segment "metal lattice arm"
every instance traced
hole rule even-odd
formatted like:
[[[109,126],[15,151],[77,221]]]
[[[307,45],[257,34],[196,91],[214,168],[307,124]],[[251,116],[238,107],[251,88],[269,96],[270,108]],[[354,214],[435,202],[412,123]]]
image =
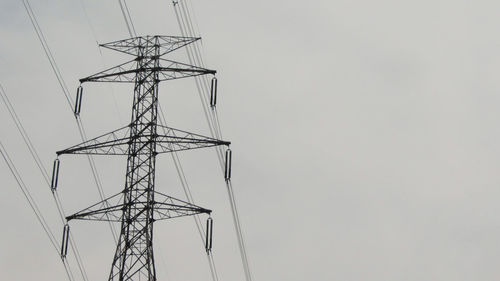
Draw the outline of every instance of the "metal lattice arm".
[[[144,51],[145,54],[154,54],[155,48],[157,45],[160,50],[160,56],[169,53],[201,39],[200,37],[191,37],[169,36],[165,36],[158,35],[154,36],[148,36],[136,37],[123,40],[116,41],[108,43],[102,44],[99,46],[106,48],[131,55],[137,55],[137,48],[146,48]]]
[[[229,146],[231,142],[220,140],[205,136],[200,135],[177,129],[172,128],[165,126],[157,125],[158,131],[162,133],[157,137],[157,153],[165,153],[169,152],[189,150],[193,149],[210,147],[222,145]]]
[[[89,154],[112,155],[120,155],[127,154],[128,148],[128,144],[130,137],[130,128],[126,126],[106,134],[100,136],[82,143],[57,152],[56,151],[57,155],[68,154]]]
[[[80,83],[89,82],[115,82],[132,83],[136,82],[136,77],[137,73],[142,72],[150,73],[148,74],[145,79],[156,72],[159,74],[159,81],[164,81],[196,76],[216,73],[216,71],[174,61],[163,59],[159,59],[160,65],[155,67],[153,63],[146,63],[145,66],[139,67],[137,65],[137,60],[135,59],[130,61],[105,70],[85,78],[80,79]],[[150,61],[151,62],[155,59],[153,57]]]
[[[123,210],[126,208],[136,209],[135,216],[131,218],[140,221],[146,219],[140,214],[152,208],[153,210],[153,220],[156,221],[185,216],[189,216],[203,213],[210,214],[211,210],[206,209],[173,197],[154,191],[154,200],[150,201],[149,206],[147,201],[134,201],[131,203],[126,203],[124,200],[124,193],[121,192],[91,206],[66,218],[68,221],[76,219],[81,220],[122,222]]]
[[[164,153],[202,148],[223,145],[230,145],[230,142],[224,141],[184,131],[164,126],[157,125],[158,133],[153,139],[148,135],[133,136],[136,143],[145,145],[151,142],[156,142],[156,153]],[[57,155],[68,154],[84,154],[107,155],[127,155],[130,149],[129,145],[132,141],[130,135],[130,128],[127,126],[71,147],[57,152]]]

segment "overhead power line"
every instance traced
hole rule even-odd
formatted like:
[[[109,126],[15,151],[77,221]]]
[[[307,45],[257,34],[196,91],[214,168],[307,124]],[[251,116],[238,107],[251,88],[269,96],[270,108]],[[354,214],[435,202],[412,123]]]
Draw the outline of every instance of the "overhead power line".
[[[236,231],[245,274],[247,281],[251,281],[251,275],[240,222],[230,177],[227,177],[227,157],[224,161],[224,151],[221,149],[216,149],[217,155],[222,171],[226,170],[225,178]],[[216,108],[210,101],[210,84],[208,79],[196,77],[196,84],[205,115],[209,126],[212,138],[217,139],[221,139],[222,133]],[[69,96],[69,92],[62,76],[34,14],[28,0],[23,0],[24,5],[46,55],[49,61],[68,103],[71,109],[73,109],[73,105]],[[181,15],[175,10],[177,19],[182,33],[190,37],[194,37],[194,29],[190,18],[189,11],[184,5],[185,0],[180,0]],[[193,200],[189,187],[177,154],[173,153],[172,156],[185,191],[188,202]],[[118,0],[130,34],[136,36],[136,33],[128,7],[125,0]],[[188,46],[188,55],[191,65],[204,65],[198,45]],[[98,172],[92,157],[88,156],[90,167],[101,198],[105,204],[107,204]],[[83,142],[85,143],[87,139],[83,124],[78,114],[75,114],[77,125]],[[213,280],[218,280],[211,252],[207,251],[212,272]],[[202,241],[204,236],[199,219],[195,219]],[[110,226],[113,236],[116,242],[116,234],[110,223]],[[109,220],[107,212],[105,217]],[[28,138],[27,143],[31,143]]]
[[[65,224],[65,216],[63,207],[57,191],[56,189],[52,189],[47,170],[44,165],[40,158],[36,148],[34,146],[19,117],[6,92],[2,85],[0,83],[0,97],[6,108],[9,114],[28,149],[46,184],[51,193],[58,211],[59,216],[63,225]],[[86,280],[88,279],[74,238],[71,236],[70,244],[72,250],[75,254],[75,258],[83,279]],[[64,257],[62,260],[66,267],[66,260]],[[67,268],[70,269],[69,263]]]
[[[73,112],[74,105],[70,98],[69,91],[59,69],[59,68],[45,37],[41,28],[38,22],[36,15],[33,10],[30,4],[29,0],[22,0],[23,4],[32,24],[35,31],[53,71],[64,95],[68,103],[69,109]],[[102,184],[96,166],[95,162],[92,156],[87,157],[94,181],[98,190],[98,193],[102,201],[106,197],[102,187]],[[77,125],[82,141],[86,141],[86,134],[83,122],[79,116],[75,115]],[[116,232],[113,225],[110,222],[109,225],[115,243],[117,242],[116,237]]]
[[[222,134],[216,106],[211,106],[209,102],[210,98],[210,84],[205,76],[197,79],[197,88],[205,115],[207,121],[210,129],[211,136],[221,138]],[[230,178],[226,178],[226,186],[232,211],[234,223],[239,245],[241,257],[245,273],[246,280],[251,281],[252,277],[244,240],[245,242],[237,207],[233,187]],[[187,0],[180,0],[178,1],[173,1],[176,17],[183,36],[197,36],[194,30],[189,9],[186,5]],[[204,68],[204,63],[202,57],[199,44],[193,44],[187,48],[188,56],[191,64],[199,65]],[[224,154],[223,150],[219,148],[215,148],[223,174],[226,164],[224,158]],[[211,109],[211,114],[206,113]]]
[[[36,202],[29,191],[29,190],[17,169],[14,164],[2,142],[0,140],[0,153],[8,167],[17,184],[24,196],[27,201],[30,208],[33,212],[49,240],[56,253],[59,254],[59,249],[57,240],[54,235],[50,227],[47,223],[45,219]],[[73,281],[74,277],[71,269],[69,265],[65,259],[62,259],[62,261],[68,280]]]

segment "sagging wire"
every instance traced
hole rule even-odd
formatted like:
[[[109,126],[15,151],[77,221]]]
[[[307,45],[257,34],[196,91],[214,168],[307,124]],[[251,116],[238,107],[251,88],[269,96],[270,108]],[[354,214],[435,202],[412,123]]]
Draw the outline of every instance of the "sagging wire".
[[[4,146],[0,140],[0,153],[5,162],[18,185],[27,201],[29,205],[50,241],[56,252],[59,254],[59,249],[57,245],[58,244],[54,235],[46,221],[37,204],[30,193],[27,187]],[[73,273],[70,266],[65,259],[61,259],[67,276],[70,281],[75,280]]]
[[[207,102],[203,94],[202,85],[198,76],[195,76],[195,81],[199,96],[202,103],[202,107],[204,114],[209,126],[210,133],[212,137],[218,138],[216,133],[213,127],[213,122],[207,110],[208,109]],[[185,37],[190,36],[186,34],[184,26],[185,25],[183,21],[181,22],[182,18],[178,15],[177,6],[181,6],[183,2],[182,1],[175,5],[174,4],[174,9],[176,16],[177,21],[180,27],[181,35]],[[192,45],[197,43],[195,42],[186,46],[187,53],[189,62],[193,65],[195,63],[190,50]],[[221,160],[223,159],[218,159]]]
[[[183,191],[189,203],[194,204],[195,201],[190,189],[185,173],[181,164],[179,156],[177,152],[172,149],[172,153],[170,153],[180,180]],[[213,256],[211,251],[207,253],[207,257],[211,273],[212,279],[215,281],[219,280],[218,274]],[[197,229],[201,239],[201,241],[203,244],[206,238],[203,231],[202,224],[200,219],[198,215],[193,216]],[[159,107],[160,111],[160,115],[159,116],[160,122],[163,126],[167,126],[165,116],[163,111],[161,107]],[[175,131],[174,134],[175,137]]]
[[[226,185],[233,214],[233,220],[234,222],[240,249],[241,256],[247,281],[251,281],[252,280],[246,249],[244,242],[243,232],[241,226],[235,200],[234,191],[232,185],[231,180],[226,178]],[[174,4],[174,8],[177,20],[183,36],[195,36],[190,17],[189,9],[185,7],[186,0],[182,0]],[[222,135],[216,107],[212,107],[212,116],[210,116],[206,113],[207,103],[207,96],[203,97],[201,88],[198,81],[197,86],[202,103],[202,104],[209,127],[213,137],[219,137]],[[195,41],[195,43],[187,47],[188,55],[191,64],[199,65],[204,67],[201,53],[198,46]],[[223,153],[221,147],[216,147],[217,155],[224,174],[224,166]],[[205,76],[202,85],[207,94],[208,92],[208,81]],[[182,15],[180,16],[177,10],[180,5]],[[194,53],[190,55],[190,49]]]
[[[73,111],[74,106],[69,96],[69,92],[65,82],[62,76],[55,60],[45,37],[36,18],[36,16],[31,7],[29,0],[22,0],[36,33],[49,61],[64,94],[68,103],[70,109],[75,116],[78,128],[83,142],[87,141],[85,130],[81,119],[79,115],[75,114]],[[98,191],[101,198],[104,202],[105,197],[101,182],[98,176],[98,172],[96,168],[95,161],[91,155],[87,155],[87,156]],[[112,235],[116,245],[117,242],[116,232],[112,223],[108,222],[109,225],[112,230]]]
[[[71,110],[73,111],[73,106],[69,97],[69,93],[68,89],[50,49],[46,39],[42,31],[31,6],[28,0],[21,0],[27,12],[34,29],[50,64]],[[105,198],[100,181],[97,170],[95,167],[95,163],[92,156],[88,155],[88,159],[96,185],[102,201]],[[71,246],[80,269],[84,280],[88,280],[86,272],[84,268],[82,260],[75,245],[71,241]],[[85,130],[79,116],[75,115],[77,123],[83,143],[86,141]],[[115,244],[117,243],[116,232],[110,221],[109,224]],[[55,196],[60,200],[57,195]],[[73,239],[69,240],[73,241]]]
[[[55,204],[59,214],[59,216],[63,225],[65,224],[65,213],[60,199],[56,189],[52,188],[53,185],[49,179],[49,175],[46,168],[43,163],[38,153],[25,129],[10,100],[2,85],[0,83],[0,96],[19,132],[31,155],[51,192]],[[84,280],[88,280],[79,252],[73,237],[72,236],[70,242],[72,251],[75,253],[75,257],[76,261],[81,273]],[[65,259],[63,259],[63,263],[65,263]]]
[[[186,26],[188,36],[198,36],[195,31],[191,18],[191,14],[188,7],[186,6],[187,0],[183,0],[183,2],[180,6],[182,10],[184,18],[188,20],[185,21],[185,28]],[[200,67],[205,67],[205,63],[203,59],[203,54],[202,56],[199,44],[203,44],[200,40],[198,45],[198,42],[196,42],[191,46],[194,51],[193,57]],[[215,106],[211,106],[213,110],[212,111],[213,115],[214,115],[212,120],[215,125],[215,129],[217,129],[218,136],[222,139],[222,131],[220,130],[220,126],[218,120],[218,116],[216,119],[217,111]],[[205,92],[208,93],[209,89],[209,84],[207,76],[198,77],[203,80],[203,84]]]
[[[69,92],[64,80],[63,81],[62,76],[53,56],[51,51],[48,45],[45,37],[42,32],[35,15],[30,4],[29,0],[21,0],[29,17],[33,27],[45,53],[48,60],[51,65],[52,69],[65,96],[66,100],[72,109],[72,103],[69,97]]]
[[[97,37],[94,26],[90,23],[90,19],[86,8],[83,0],[80,0],[80,3],[86,19],[89,24],[90,30],[91,28],[91,34],[92,32],[94,39],[96,40],[97,46],[98,44],[98,40],[96,39]]]
[[[130,13],[130,12],[126,3],[125,0],[121,0],[118,0],[120,8],[126,24],[130,36],[137,36],[136,34],[135,27],[134,27]],[[123,5],[122,2],[122,1],[123,1]]]
[[[86,156],[88,160],[94,180],[95,183],[98,188],[99,198],[100,196],[101,200],[105,202],[106,206],[106,207],[110,207],[109,202],[105,201],[106,196],[104,192],[102,187],[102,183],[93,157],[91,155],[87,154]],[[79,115],[76,119],[81,139],[85,142],[88,138],[87,139],[86,133],[84,129],[83,123]],[[114,226],[110,221],[108,221],[108,225],[112,234],[113,239],[116,246],[118,243],[117,236],[115,227]],[[106,212],[106,216],[109,220],[109,216]]]
[[[91,30],[92,35],[94,39],[101,58],[101,64],[104,69],[105,67],[104,60],[104,56],[103,56],[97,35],[95,31],[94,25],[91,20],[83,0],[79,0],[88,25]],[[114,88],[109,83],[108,85],[109,89],[112,95],[114,105],[118,120],[121,121],[122,117],[120,112],[119,109],[115,92]]]

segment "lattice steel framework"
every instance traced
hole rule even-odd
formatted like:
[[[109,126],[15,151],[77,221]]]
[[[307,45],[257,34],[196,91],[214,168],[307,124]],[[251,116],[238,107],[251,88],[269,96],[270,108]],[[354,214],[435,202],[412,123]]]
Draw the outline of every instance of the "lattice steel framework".
[[[200,39],[191,37],[157,36],[144,36],[104,44],[100,46],[135,56],[133,60],[82,79],[79,82],[127,82],[134,83],[134,97],[130,124],[112,132],[57,152],[58,155],[73,154],[127,155],[127,163],[125,187],[122,191],[75,214],[67,217],[68,221],[73,219],[121,222],[121,229],[109,279],[122,281],[131,280],[156,280],[156,276],[153,249],[153,223],[158,220],[204,213],[210,214],[211,211],[155,191],[155,176],[156,156],[160,153],[231,144],[224,141],[158,125],[158,83],[162,81],[215,73],[216,71],[164,59],[162,56]]]

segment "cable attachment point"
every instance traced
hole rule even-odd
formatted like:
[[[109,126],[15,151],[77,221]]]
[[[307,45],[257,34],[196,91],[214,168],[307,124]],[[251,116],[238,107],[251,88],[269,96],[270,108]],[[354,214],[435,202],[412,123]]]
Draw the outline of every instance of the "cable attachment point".
[[[229,149],[226,150],[225,159],[225,179],[226,181],[230,180],[231,176],[232,157],[232,151]]]
[[[76,99],[75,101],[74,114],[78,116],[80,114],[81,106],[83,91],[83,87],[80,85],[77,89]]]
[[[215,77],[213,77],[211,81],[211,92],[210,105],[213,109],[216,105],[217,97],[217,78]]]
[[[213,228],[213,221],[211,217],[210,216],[207,220],[206,227],[206,237],[205,235],[206,241],[205,246],[207,254],[208,254],[211,252],[212,248],[212,244]]]
[[[62,242],[61,249],[61,257],[63,260],[66,256],[68,251],[69,233],[70,229],[68,224],[65,224],[63,230]]]
[[[60,161],[57,157],[54,161],[53,166],[52,178],[51,183],[51,187],[52,191],[55,191],[57,189],[59,172],[60,162]]]

